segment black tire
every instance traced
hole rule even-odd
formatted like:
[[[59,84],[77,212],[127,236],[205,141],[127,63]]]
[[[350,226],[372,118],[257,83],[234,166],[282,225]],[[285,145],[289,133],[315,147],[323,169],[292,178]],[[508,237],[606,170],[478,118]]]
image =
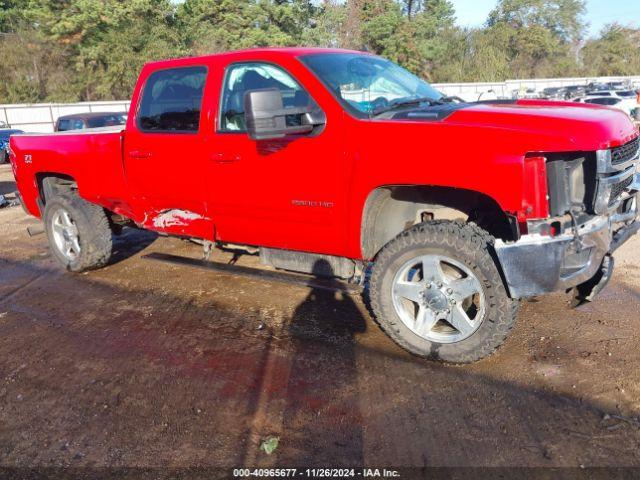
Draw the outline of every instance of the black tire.
[[[0,165],[3,164],[8,163],[9,160],[8,156],[8,152],[6,150],[2,150],[1,152],[0,150]]]
[[[43,218],[50,247],[54,256],[68,271],[77,272],[99,268],[107,264],[111,256],[112,250],[112,234],[107,216],[103,208],[88,202],[75,195],[56,196],[47,199]],[[73,259],[67,257],[55,243],[53,231],[53,216],[61,209],[67,210],[77,229],[77,235],[80,248],[79,254]]]
[[[476,225],[447,221],[435,221],[420,224],[403,232],[385,246],[378,254],[372,269],[369,287],[370,305],[377,323],[399,346],[416,355],[450,363],[471,363],[488,356],[502,345],[515,323],[519,303],[509,298],[491,252],[494,238]],[[484,317],[478,328],[468,337],[455,343],[439,343],[427,340],[407,327],[394,308],[392,296],[392,286],[396,273],[413,257],[427,254],[445,255],[466,266],[480,282],[484,295],[486,308]]]

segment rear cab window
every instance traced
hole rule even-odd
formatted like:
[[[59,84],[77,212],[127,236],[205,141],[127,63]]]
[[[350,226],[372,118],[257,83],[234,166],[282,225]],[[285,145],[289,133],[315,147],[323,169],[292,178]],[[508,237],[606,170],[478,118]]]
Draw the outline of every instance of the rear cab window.
[[[59,120],[58,127],[58,131],[64,131],[84,129],[85,128],[83,119],[73,118],[68,118]]]
[[[107,115],[103,116],[90,118],[87,120],[87,124],[88,128],[96,128],[105,127],[109,126],[122,125],[126,122],[126,118],[122,115]]]
[[[145,84],[140,102],[136,120],[138,128],[143,132],[156,133],[197,133],[199,129],[200,115],[204,90],[207,74],[207,68],[203,66],[173,68],[156,71],[149,76]]]

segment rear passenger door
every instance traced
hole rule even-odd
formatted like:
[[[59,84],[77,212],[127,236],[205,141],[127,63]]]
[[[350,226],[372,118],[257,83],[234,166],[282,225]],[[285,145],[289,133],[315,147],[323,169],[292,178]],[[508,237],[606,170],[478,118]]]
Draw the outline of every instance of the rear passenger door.
[[[144,83],[133,123],[129,122],[125,138],[124,153],[126,174],[137,205],[141,207],[144,225],[155,230],[182,235],[212,238],[213,230],[211,222],[208,217],[204,192],[204,180],[201,173],[204,161],[201,132],[201,121],[202,103],[207,77],[207,66],[185,66],[152,71]]]

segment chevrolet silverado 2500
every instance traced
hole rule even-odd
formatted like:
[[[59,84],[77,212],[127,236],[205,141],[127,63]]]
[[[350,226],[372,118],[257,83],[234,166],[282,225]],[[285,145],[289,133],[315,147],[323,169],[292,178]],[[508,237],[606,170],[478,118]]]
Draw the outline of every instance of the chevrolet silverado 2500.
[[[384,58],[353,51],[299,48],[258,49],[146,64],[135,88],[126,126],[55,134],[13,135],[10,157],[23,205],[30,214],[42,218],[53,254],[72,273],[106,265],[112,250],[112,235],[126,224],[214,244],[234,244],[258,250],[263,263],[276,268],[336,277],[366,284],[374,317],[390,338],[412,353],[449,362],[472,362],[488,355],[504,342],[516,319],[518,299],[571,289],[579,301],[590,300],[609,280],[613,266],[612,252],[638,230],[637,210],[639,134],[625,113],[600,106],[537,100],[466,102],[441,94],[424,81]]]

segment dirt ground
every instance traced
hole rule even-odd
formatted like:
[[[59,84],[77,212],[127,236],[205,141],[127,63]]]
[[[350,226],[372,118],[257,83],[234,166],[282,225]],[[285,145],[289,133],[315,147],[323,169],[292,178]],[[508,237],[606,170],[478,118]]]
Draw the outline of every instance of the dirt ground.
[[[25,228],[38,223],[17,207],[0,209],[0,466],[161,467],[364,466],[640,466],[640,356],[638,327],[640,306],[640,238],[635,237],[616,253],[617,268],[611,284],[595,302],[571,311],[567,295],[557,294],[523,304],[517,325],[505,346],[489,359],[467,367],[444,366],[410,356],[394,345],[373,323],[360,298],[334,292],[170,265],[140,258],[151,251],[199,257],[202,249],[191,243],[131,229],[117,239],[114,262],[102,270],[77,275],[64,272],[50,256],[44,235],[28,237]],[[0,166],[0,194],[14,190],[9,166]],[[272,436],[280,438],[277,450],[270,456],[259,449],[260,441]],[[242,257],[240,265],[257,265],[255,257]],[[215,253],[216,260],[229,260],[228,254]]]

